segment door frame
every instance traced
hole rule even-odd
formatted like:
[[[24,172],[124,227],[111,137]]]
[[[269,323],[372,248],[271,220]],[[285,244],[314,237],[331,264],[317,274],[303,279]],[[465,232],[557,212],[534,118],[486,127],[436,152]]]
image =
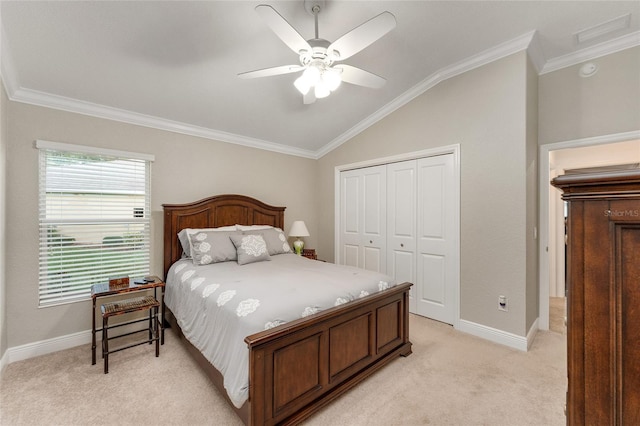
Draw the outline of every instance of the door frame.
[[[549,156],[550,152],[561,149],[585,147],[640,139],[640,130],[585,138],[541,145],[539,149],[539,241],[538,249],[539,253],[539,299],[538,330],[549,330],[549,259],[548,255],[549,233],[549,205],[550,183],[550,171]]]
[[[337,260],[339,254],[340,220],[340,173],[344,171],[387,164],[392,163],[449,154],[453,155],[454,178],[453,189],[455,192],[454,197],[453,220],[456,225],[456,229],[452,238],[456,246],[456,252],[454,256],[454,276],[451,278],[454,286],[454,310],[453,327],[458,330],[460,321],[460,200],[460,178],[461,170],[460,143],[423,150],[405,153],[396,155],[337,166],[334,169],[334,204],[335,208],[334,215],[334,256]]]

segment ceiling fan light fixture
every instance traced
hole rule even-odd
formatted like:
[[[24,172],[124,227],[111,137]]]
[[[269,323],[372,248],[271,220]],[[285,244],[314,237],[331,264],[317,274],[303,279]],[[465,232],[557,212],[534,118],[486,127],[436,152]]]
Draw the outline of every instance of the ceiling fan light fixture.
[[[342,80],[340,71],[333,68],[328,68],[323,72],[322,76],[322,80],[329,90],[332,91],[336,90],[340,85]]]
[[[314,91],[315,97],[319,99],[327,97],[331,92],[329,88],[327,86],[323,81],[319,81],[315,86]]]
[[[320,79],[321,75],[321,71],[314,65],[313,64],[309,66],[308,66],[306,70],[303,72],[302,78],[303,78],[308,82],[309,86],[313,86],[317,84],[317,83]]]
[[[294,81],[294,85],[299,92],[303,95],[306,95],[309,91],[311,87],[311,85],[307,82],[309,81],[303,77],[305,76],[301,76]]]
[[[308,66],[300,77],[294,81],[294,85],[298,90],[298,91],[304,95],[306,95],[312,87],[316,86],[321,79],[321,71],[313,64]]]
[[[342,64],[333,69],[334,62],[341,61],[356,54],[386,34],[396,26],[396,18],[389,12],[381,13],[348,32],[333,42],[319,37],[318,26],[318,15],[324,4],[324,0],[305,0],[305,9],[314,16],[315,26],[315,37],[307,40],[269,4],[259,4],[255,9],[273,31],[288,47],[299,55],[300,64],[280,66],[237,74],[242,78],[254,78],[285,74],[303,71],[302,75],[293,82],[298,91],[304,95],[303,104],[313,103],[318,98],[324,98],[337,89],[343,80],[352,84],[373,88],[381,88],[387,80],[360,68]],[[314,88],[313,96],[308,92]]]

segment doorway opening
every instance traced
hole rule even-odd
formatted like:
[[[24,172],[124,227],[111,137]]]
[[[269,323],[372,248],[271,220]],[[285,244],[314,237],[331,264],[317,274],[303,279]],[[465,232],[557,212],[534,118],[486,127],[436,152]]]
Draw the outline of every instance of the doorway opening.
[[[565,228],[566,208],[559,191],[549,184],[554,177],[564,174],[566,170],[640,162],[640,131],[625,133],[558,143],[540,146],[539,191],[540,195],[539,210],[540,224],[539,259],[539,314],[538,329],[557,331],[558,323],[563,331],[566,312],[563,304],[566,289],[565,278]],[[550,327],[551,314],[553,314],[554,327]],[[562,318],[557,317],[559,312],[562,312]]]

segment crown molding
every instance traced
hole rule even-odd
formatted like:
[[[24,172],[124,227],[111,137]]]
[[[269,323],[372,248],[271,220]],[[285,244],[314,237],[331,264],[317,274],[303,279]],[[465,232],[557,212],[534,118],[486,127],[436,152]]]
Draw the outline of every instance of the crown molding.
[[[130,111],[65,97],[28,89],[20,88],[8,94],[11,100],[38,106],[46,107],[84,115],[157,129],[197,137],[280,153],[314,159],[316,154],[312,151],[287,146],[273,142],[257,139],[222,131],[206,128]]]
[[[636,31],[614,39],[604,42],[595,45],[569,54],[553,58],[547,61],[539,74],[543,74],[555,71],[584,62],[640,45],[640,31]]]
[[[313,159],[317,159],[316,153],[312,151],[283,145],[277,143],[193,125],[93,103],[20,87],[17,80],[9,44],[4,30],[4,26],[0,26],[0,78],[4,85],[8,98],[13,101],[106,119],[197,137],[290,155]]]
[[[326,145],[317,152],[317,157],[320,158],[349,140],[366,129],[444,80],[471,70],[525,49],[539,75],[577,64],[589,60],[640,45],[640,31],[631,33],[621,37],[563,56],[546,61],[538,38],[537,31],[533,31],[494,47],[436,72],[388,104],[348,130]]]
[[[0,26],[0,78],[4,85],[8,98],[13,101],[106,119],[197,137],[290,155],[313,159],[317,159],[315,152],[259,139],[192,125],[134,112],[43,92],[24,88],[20,86],[13,64],[13,59],[3,26]]]
[[[535,36],[536,31],[532,31],[479,53],[440,70],[425,79],[395,99],[342,134],[326,145],[317,152],[319,159],[390,114],[443,81],[500,59],[528,48]]]
[[[442,81],[528,48],[537,33],[533,31],[498,45],[438,71],[413,87],[317,151],[312,151],[283,145],[277,143],[197,126],[125,110],[19,87],[12,69],[6,65],[11,63],[9,52],[4,49],[2,54],[3,76],[5,69],[9,78],[3,78],[9,99],[15,101],[101,118],[193,136],[311,159],[318,159],[344,143]]]
[[[640,45],[640,30],[581,50],[573,53],[545,61],[536,30],[532,31],[437,71],[316,151],[307,150],[284,145],[274,142],[192,125],[134,112],[24,88],[20,86],[13,64],[9,45],[3,27],[1,30],[0,77],[10,100],[50,108],[162,130],[289,155],[312,159],[319,159],[441,82],[515,53],[526,50],[537,72],[543,74]]]

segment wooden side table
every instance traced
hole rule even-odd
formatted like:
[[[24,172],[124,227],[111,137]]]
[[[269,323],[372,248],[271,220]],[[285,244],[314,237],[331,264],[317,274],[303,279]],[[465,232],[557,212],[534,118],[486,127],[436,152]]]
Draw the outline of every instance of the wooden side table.
[[[302,252],[302,256],[310,259],[317,260],[317,255],[315,249],[303,249]]]
[[[105,360],[105,373],[108,373],[108,354],[142,344],[156,342],[156,357],[159,353],[158,340],[164,345],[164,318],[165,314],[164,303],[164,290],[165,284],[158,276],[153,276],[154,281],[136,285],[132,280],[127,287],[110,287],[108,283],[94,284],[91,289],[92,305],[92,365],[96,365],[96,332],[101,331],[103,335],[102,342],[102,355]],[[96,329],[96,311],[97,299],[122,294],[133,293],[153,289],[153,296],[137,297],[105,303],[100,307],[103,319],[103,328]],[[149,330],[149,339],[114,350],[108,351],[108,340],[144,331]],[[142,318],[121,323],[108,327],[108,319],[112,316],[143,310],[149,310],[149,318]],[[113,337],[108,337],[108,329],[137,323],[149,320],[149,327]],[[160,289],[160,299],[157,298],[157,289]],[[158,312],[160,308],[160,320],[158,320]]]

